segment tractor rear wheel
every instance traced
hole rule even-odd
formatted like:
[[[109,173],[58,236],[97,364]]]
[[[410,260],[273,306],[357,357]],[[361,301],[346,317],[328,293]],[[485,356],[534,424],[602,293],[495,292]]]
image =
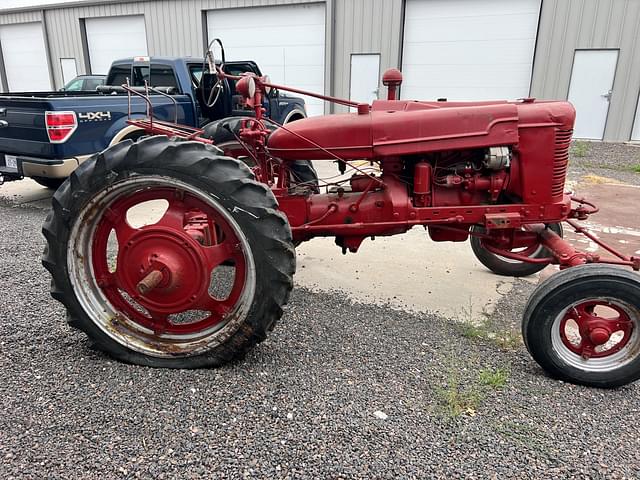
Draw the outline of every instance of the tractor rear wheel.
[[[475,236],[471,236],[470,241],[472,249],[477,259],[486,267],[493,272],[499,275],[506,276],[520,277],[532,275],[544,269],[547,265],[546,263],[532,263],[511,259],[494,253],[488,250],[484,245],[491,240],[480,238]],[[532,258],[543,258],[551,255],[549,251],[539,243],[535,243],[526,247],[510,251]],[[547,227],[562,237],[563,235],[563,229],[560,223],[547,224]],[[474,225],[471,230],[472,232],[485,233],[486,231],[483,226]]]
[[[287,217],[277,211],[277,203],[270,190],[255,181],[252,173],[242,162],[219,155],[219,150],[196,142],[182,142],[157,136],[134,142],[122,142],[84,162],[54,195],[53,208],[42,229],[47,241],[42,262],[52,276],[52,296],[66,306],[69,324],[85,332],[95,347],[122,361],[155,367],[190,368],[221,365],[242,356],[263,339],[280,317],[292,287],[295,259]]]
[[[523,339],[530,354],[550,376],[576,384],[605,388],[622,386],[640,378],[640,276],[632,272],[608,265],[589,264],[570,268],[555,274],[537,287],[527,303],[522,324]]]

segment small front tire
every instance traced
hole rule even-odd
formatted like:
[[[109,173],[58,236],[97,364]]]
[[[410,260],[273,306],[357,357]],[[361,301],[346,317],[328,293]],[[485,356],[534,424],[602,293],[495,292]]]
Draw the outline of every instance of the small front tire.
[[[527,303],[522,324],[522,332],[525,345],[532,356],[551,377],[581,385],[604,388],[613,388],[628,384],[640,378],[640,277],[635,273],[607,265],[592,264],[573,267],[555,274],[538,286]]]

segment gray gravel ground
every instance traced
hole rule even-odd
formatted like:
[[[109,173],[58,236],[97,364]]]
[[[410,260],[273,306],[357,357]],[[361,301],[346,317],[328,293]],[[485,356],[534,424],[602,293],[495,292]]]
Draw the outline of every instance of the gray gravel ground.
[[[240,363],[217,370],[179,371],[149,369],[118,363],[88,348],[84,336],[66,326],[62,308],[48,296],[48,277],[39,262],[43,241],[39,233],[44,211],[0,205],[0,396],[0,478],[447,478],[640,478],[640,391],[638,385],[611,391],[593,390],[546,379],[520,343],[504,351],[493,341],[470,335],[458,326],[432,315],[415,315],[395,310],[353,303],[338,295],[296,290],[283,319],[271,336]],[[503,301],[491,323],[495,330],[516,328],[530,284],[521,281],[514,294]],[[504,388],[488,387],[478,380],[481,369],[502,369],[508,374]],[[467,412],[455,417],[449,412],[460,404]],[[376,410],[388,415],[385,420],[375,417]],[[442,301],[460,301],[453,296]],[[464,401],[474,398],[469,408]]]
[[[592,174],[635,185],[640,185],[640,172],[635,171],[640,168],[640,145],[594,142],[574,141],[571,151],[570,166],[570,177],[575,178],[588,174]]]

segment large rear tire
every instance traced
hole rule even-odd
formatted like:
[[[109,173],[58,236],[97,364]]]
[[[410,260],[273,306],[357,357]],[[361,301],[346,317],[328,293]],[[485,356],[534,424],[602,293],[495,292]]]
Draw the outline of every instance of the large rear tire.
[[[605,388],[622,386],[640,378],[640,276],[632,272],[608,265],[593,264],[572,267],[555,274],[538,286],[527,303],[522,324],[522,332],[525,345],[532,356],[550,376],[576,384]]]
[[[84,162],[53,197],[53,208],[42,229],[47,241],[42,262],[52,276],[51,295],[66,307],[70,325],[85,332],[95,347],[122,361],[155,367],[190,368],[221,365],[241,357],[263,339],[280,317],[292,287],[295,259],[290,227],[270,190],[254,180],[252,172],[240,161],[221,156],[218,149],[195,142],[181,142],[156,135],[133,143],[129,141],[122,142]],[[134,214],[159,209],[155,219],[147,219],[147,225],[135,225]]]

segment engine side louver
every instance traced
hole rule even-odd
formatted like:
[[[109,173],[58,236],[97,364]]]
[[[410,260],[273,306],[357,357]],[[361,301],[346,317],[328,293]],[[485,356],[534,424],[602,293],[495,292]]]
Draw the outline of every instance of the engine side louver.
[[[562,129],[556,129],[555,136],[555,148],[553,173],[552,194],[555,199],[561,199],[564,193],[565,181],[568,167],[569,157],[569,152],[572,136],[572,130]]]

